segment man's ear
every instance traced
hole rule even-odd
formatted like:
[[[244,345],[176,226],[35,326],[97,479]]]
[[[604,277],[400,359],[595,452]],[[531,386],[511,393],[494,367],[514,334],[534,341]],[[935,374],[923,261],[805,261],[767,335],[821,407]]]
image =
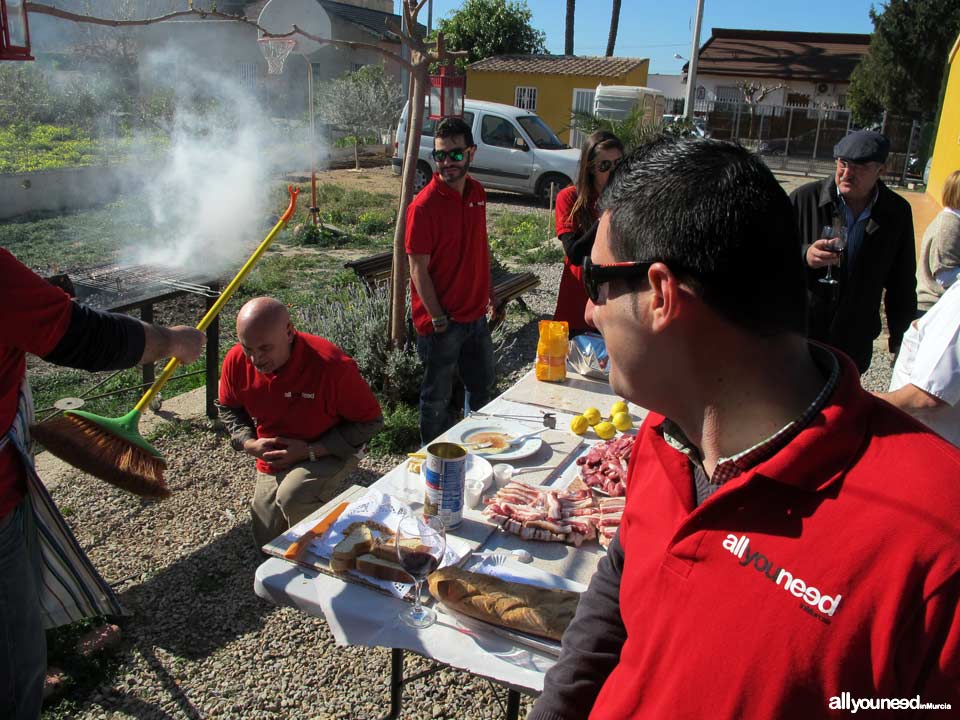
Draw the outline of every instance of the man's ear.
[[[684,292],[676,275],[663,263],[654,263],[648,271],[648,278],[651,288],[649,312],[651,320],[651,331],[656,332],[664,330],[679,317]]]
[[[292,342],[295,334],[295,328],[291,322],[287,322],[286,333],[288,342]]]

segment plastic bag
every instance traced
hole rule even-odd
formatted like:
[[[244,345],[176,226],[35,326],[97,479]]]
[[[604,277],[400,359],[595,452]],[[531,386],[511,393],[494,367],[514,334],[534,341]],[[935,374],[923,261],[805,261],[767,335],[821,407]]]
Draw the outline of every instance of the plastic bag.
[[[577,336],[570,340],[567,358],[567,362],[572,372],[588,377],[607,380],[609,375],[608,356],[604,339],[599,334],[585,333]]]

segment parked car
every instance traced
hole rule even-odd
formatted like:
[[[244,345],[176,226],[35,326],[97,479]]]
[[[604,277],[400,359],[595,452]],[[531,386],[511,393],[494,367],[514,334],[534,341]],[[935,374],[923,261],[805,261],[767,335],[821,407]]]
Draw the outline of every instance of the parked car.
[[[538,197],[547,203],[552,183],[555,192],[573,182],[577,175],[580,151],[564,144],[539,116],[527,110],[503,104],[465,99],[463,120],[471,126],[477,149],[469,174],[486,188],[511,191]],[[430,120],[425,112],[415,178],[415,191],[419,192],[431,179],[435,167],[431,157],[436,121]],[[401,174],[405,147],[408,112],[405,106],[399,123],[392,166],[395,174]]]

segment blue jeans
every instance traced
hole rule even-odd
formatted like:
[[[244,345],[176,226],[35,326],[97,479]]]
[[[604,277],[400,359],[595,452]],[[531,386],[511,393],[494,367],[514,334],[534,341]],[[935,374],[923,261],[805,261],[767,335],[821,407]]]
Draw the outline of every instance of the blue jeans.
[[[420,396],[420,427],[421,439],[424,444],[439,436],[454,424],[449,412],[449,405],[453,390],[453,384],[458,372],[466,390],[465,411],[481,408],[490,401],[495,379],[495,369],[491,336],[484,316],[467,324],[451,322],[446,332],[417,337],[417,351],[424,367],[424,374]]]
[[[25,500],[0,520],[0,717],[16,720],[34,720],[40,716],[47,658],[45,637],[36,582],[37,575],[28,551],[24,531],[25,513],[31,512]]]

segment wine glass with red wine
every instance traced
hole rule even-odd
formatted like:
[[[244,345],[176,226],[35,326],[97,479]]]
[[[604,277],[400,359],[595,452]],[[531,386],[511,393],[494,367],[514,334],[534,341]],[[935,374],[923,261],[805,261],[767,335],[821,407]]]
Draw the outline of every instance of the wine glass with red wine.
[[[396,545],[398,558],[405,571],[410,574],[414,581],[414,606],[400,614],[401,619],[407,624],[415,628],[427,628],[436,622],[436,611],[422,606],[420,597],[421,585],[430,573],[437,569],[443,558],[446,544],[444,527],[437,517],[425,517],[409,516],[401,519],[396,534]]]

